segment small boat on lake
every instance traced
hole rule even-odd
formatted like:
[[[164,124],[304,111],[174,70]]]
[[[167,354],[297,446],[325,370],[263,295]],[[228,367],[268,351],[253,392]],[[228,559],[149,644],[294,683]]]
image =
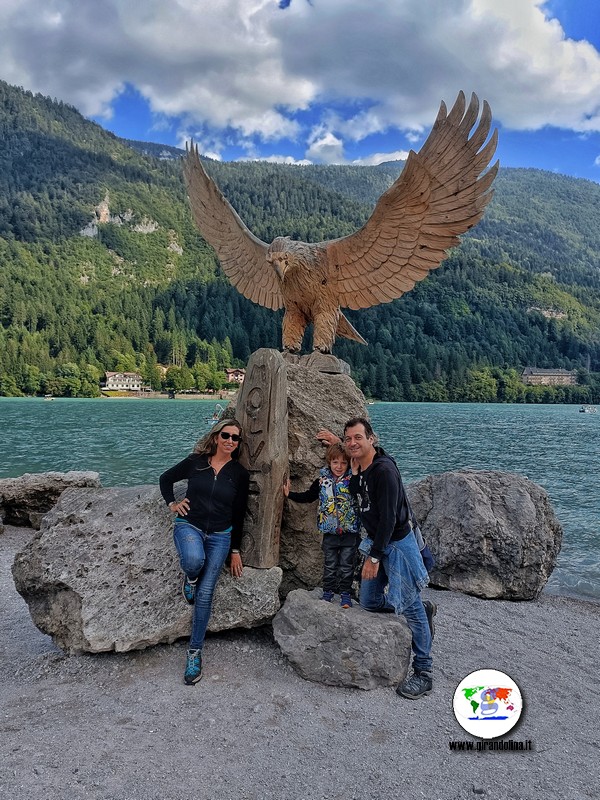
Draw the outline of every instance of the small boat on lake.
[[[583,404],[579,409],[579,413],[597,413],[597,409],[596,406],[588,405]]]
[[[213,412],[211,416],[206,418],[206,424],[214,424],[219,421],[224,410],[224,407],[219,403],[217,403]]]
[[[54,399],[53,395],[49,394],[45,394],[47,395],[44,395],[44,400],[47,401],[53,401]]]

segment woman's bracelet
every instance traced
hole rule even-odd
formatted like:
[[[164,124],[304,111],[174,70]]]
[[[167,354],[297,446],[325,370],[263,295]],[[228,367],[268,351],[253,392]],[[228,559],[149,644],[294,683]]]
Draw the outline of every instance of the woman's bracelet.
[[[231,554],[240,554],[240,550],[238,549],[231,549]]]

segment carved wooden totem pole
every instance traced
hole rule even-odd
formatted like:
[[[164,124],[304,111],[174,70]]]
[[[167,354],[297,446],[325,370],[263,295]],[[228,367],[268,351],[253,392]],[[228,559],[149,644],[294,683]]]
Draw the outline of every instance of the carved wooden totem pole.
[[[242,542],[242,558],[245,565],[260,568],[271,568],[279,563],[279,546],[283,499],[282,487],[288,468],[288,423],[286,366],[282,355],[275,350],[261,349],[253,353],[248,363],[245,378],[236,403],[236,417],[242,426],[243,434],[242,450],[240,461],[250,472],[250,488],[248,509]]]

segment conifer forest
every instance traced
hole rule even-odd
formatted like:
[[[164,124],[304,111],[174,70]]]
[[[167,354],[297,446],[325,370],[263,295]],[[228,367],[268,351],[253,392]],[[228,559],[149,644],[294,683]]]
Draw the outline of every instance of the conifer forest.
[[[180,159],[176,148],[122,140],[86,119],[74,107],[0,83],[0,395],[97,396],[104,371],[137,371],[152,389],[199,390],[222,388],[225,367],[244,367],[251,352],[261,347],[280,348],[281,314],[253,305],[228,284],[212,251],[194,226],[185,194]],[[345,313],[370,346],[338,339],[334,353],[351,365],[353,377],[369,399],[414,401],[600,403],[600,184],[537,170],[501,168],[495,184],[495,196],[484,217],[438,269],[399,300],[362,311]],[[307,241],[321,241],[351,234],[365,222],[378,198],[398,176],[403,164],[395,161],[375,167],[278,165],[264,162],[207,162],[207,169],[253,233],[267,243],[280,234]],[[576,370],[577,385],[553,387],[523,385],[520,374],[525,366]]]

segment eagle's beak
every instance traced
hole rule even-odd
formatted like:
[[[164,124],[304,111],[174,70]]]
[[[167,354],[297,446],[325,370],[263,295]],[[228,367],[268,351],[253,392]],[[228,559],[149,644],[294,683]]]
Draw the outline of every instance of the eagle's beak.
[[[272,257],[273,256],[268,256],[267,259],[269,261],[276,272],[279,278],[283,281],[285,272],[281,259]]]

